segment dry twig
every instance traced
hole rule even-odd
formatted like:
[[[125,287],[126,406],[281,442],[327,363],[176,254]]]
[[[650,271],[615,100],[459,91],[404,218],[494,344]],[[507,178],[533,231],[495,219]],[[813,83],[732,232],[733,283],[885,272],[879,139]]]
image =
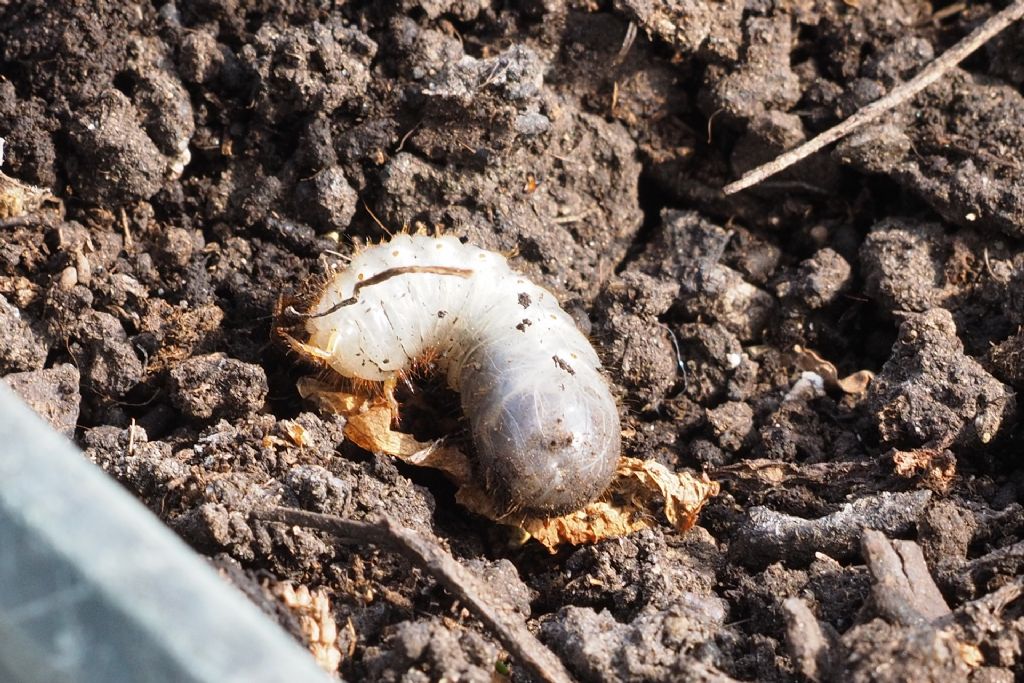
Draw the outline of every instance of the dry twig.
[[[807,679],[816,683],[833,678],[839,671],[839,662],[841,658],[842,646],[838,636],[830,625],[824,624],[818,620],[804,599],[797,597],[789,597],[782,602],[782,610],[786,626],[786,641],[793,662]]]
[[[863,555],[873,580],[872,593],[875,608],[890,621],[905,626],[910,626],[933,621],[951,612],[931,575],[920,547],[914,541],[890,540],[883,532],[867,529],[862,536],[861,545]]]
[[[425,570],[469,608],[478,619],[491,629],[504,647],[527,669],[540,680],[556,683],[570,683],[572,678],[557,657],[533,636],[523,623],[510,617],[494,607],[483,597],[487,592],[481,581],[435,542],[384,517],[372,522],[361,522],[330,515],[279,507],[251,512],[253,518],[316,529],[338,537],[356,539],[394,550]]]
[[[905,102],[936,81],[993,37],[1014,22],[1024,16],[1024,0],[1015,0],[1002,11],[992,16],[954,46],[935,59],[912,79],[898,86],[881,98],[867,105],[845,120],[808,141],[768,162],[745,173],[740,179],[725,186],[722,193],[729,195],[748,188],[781,171],[828,145],[844,137],[863,125]]]

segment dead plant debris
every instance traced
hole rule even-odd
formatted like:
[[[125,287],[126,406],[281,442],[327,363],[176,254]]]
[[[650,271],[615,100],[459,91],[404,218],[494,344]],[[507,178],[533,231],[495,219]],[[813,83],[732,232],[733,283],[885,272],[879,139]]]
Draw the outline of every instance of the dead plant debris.
[[[314,400],[322,407],[346,416],[345,435],[366,450],[396,457],[409,464],[437,469],[445,473],[458,488],[456,500],[473,512],[503,523],[519,526],[553,553],[563,544],[578,545],[626,535],[657,524],[656,510],[662,509],[669,523],[683,533],[695,524],[699,511],[719,490],[719,486],[705,475],[697,476],[685,471],[674,473],[657,462],[622,457],[614,478],[603,498],[579,510],[557,518],[512,518],[498,514],[489,496],[477,483],[470,459],[460,450],[441,442],[425,443],[392,428],[396,417],[386,400],[360,397],[350,393],[328,389],[327,385],[306,377],[299,384],[299,393]]]

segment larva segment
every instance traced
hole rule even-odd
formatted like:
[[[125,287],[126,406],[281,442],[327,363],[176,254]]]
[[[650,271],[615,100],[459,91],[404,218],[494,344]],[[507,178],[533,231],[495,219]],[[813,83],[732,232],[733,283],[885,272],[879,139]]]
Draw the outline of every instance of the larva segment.
[[[293,348],[328,365],[338,375],[356,380],[391,382],[431,356],[451,388],[460,393],[463,410],[470,424],[477,453],[476,472],[502,512],[552,516],[580,508],[606,489],[620,456],[619,415],[593,348],[552,294],[511,269],[503,255],[474,247],[449,236],[399,235],[389,241],[363,250],[326,285],[316,302],[302,314],[306,340]]]

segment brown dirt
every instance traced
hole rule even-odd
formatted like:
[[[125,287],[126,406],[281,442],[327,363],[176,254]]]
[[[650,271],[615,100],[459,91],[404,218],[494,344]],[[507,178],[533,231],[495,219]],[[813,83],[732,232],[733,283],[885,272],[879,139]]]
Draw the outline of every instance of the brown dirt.
[[[1024,103],[1020,25],[877,124],[748,192],[725,199],[717,189],[744,171],[833,124],[907,77],[999,6],[980,2],[935,20],[927,4],[894,0],[520,2],[421,0],[340,3],[213,0],[0,3],[0,134],[7,142],[4,172],[55,192],[65,203],[66,218],[0,222],[0,374],[95,460],[255,597],[264,577],[326,587],[344,636],[342,675],[353,680],[490,680],[502,652],[490,634],[431,580],[388,552],[332,542],[318,533],[250,520],[246,512],[268,500],[359,519],[383,511],[414,529],[435,533],[462,562],[487,576],[497,596],[529,616],[531,626],[581,680],[1011,680],[1024,678],[1024,605],[1018,597],[997,609],[984,598],[1024,573],[1024,482],[1014,395],[1024,384]],[[556,292],[591,332],[621,403],[628,455],[709,471],[725,488],[687,535],[662,528],[552,556],[532,544],[517,546],[492,523],[462,513],[442,479],[361,451],[343,439],[343,419],[314,413],[294,391],[301,368],[269,339],[270,318],[277,295],[298,289],[359,243],[384,236],[371,212],[389,227],[439,225],[484,247],[517,252],[516,266]],[[863,537],[865,527],[917,543],[953,617],[903,619]],[[800,372],[791,351],[796,344],[818,351],[844,375],[867,368],[878,375],[864,396],[845,395]],[[436,434],[459,430],[454,413],[427,428]]]

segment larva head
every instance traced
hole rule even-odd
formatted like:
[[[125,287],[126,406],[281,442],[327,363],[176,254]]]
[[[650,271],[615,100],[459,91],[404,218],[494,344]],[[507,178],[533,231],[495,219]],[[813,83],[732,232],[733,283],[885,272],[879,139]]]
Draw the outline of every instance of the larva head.
[[[478,407],[479,411],[468,410],[486,488],[493,496],[500,512],[548,517],[577,510],[598,497],[610,483],[620,457],[621,438],[617,408],[600,375],[595,370],[589,380],[568,388],[565,384],[548,384],[528,390],[510,393],[492,392],[491,397],[500,399]]]

